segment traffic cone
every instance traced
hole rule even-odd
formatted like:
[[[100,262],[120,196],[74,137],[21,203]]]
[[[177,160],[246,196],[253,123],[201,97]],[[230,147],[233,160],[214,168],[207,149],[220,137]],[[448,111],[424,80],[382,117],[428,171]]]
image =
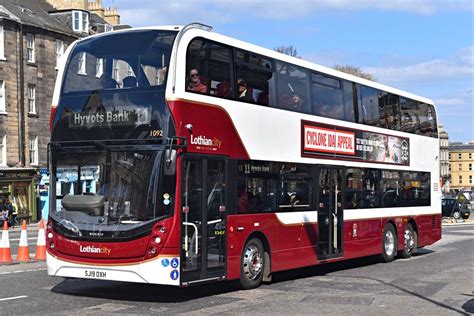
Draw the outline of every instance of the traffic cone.
[[[4,221],[4,225],[2,235],[2,239],[0,243],[0,264],[8,264],[12,263],[12,259],[11,254],[9,239],[8,225],[7,221]]]
[[[23,220],[22,223],[21,230],[20,239],[16,261],[19,262],[28,262],[31,260],[30,258],[28,242],[27,235],[27,229],[26,220]]]
[[[42,218],[40,222],[38,234],[36,251],[35,258],[36,260],[41,261],[45,261],[46,259],[46,245],[45,236],[44,223]]]

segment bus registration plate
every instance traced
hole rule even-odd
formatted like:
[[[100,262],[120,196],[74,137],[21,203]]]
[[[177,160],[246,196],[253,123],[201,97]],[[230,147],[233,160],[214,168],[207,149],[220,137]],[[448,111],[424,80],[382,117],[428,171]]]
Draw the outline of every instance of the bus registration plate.
[[[85,270],[85,277],[90,278],[106,279],[107,277],[106,273],[105,271],[91,270]]]

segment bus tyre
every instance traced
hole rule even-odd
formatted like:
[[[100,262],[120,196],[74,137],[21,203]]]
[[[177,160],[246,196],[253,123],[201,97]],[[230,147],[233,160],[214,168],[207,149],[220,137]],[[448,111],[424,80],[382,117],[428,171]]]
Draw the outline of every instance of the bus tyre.
[[[264,250],[262,242],[257,238],[253,238],[248,241],[245,246],[242,253],[241,258],[241,271],[240,284],[243,289],[252,289],[257,287],[261,284],[264,272]]]
[[[394,226],[391,224],[387,224],[384,229],[384,232],[382,242],[382,258],[384,262],[390,262],[394,260],[396,253],[397,238]]]
[[[416,251],[417,247],[417,237],[418,239],[417,233],[413,228],[412,223],[411,225],[410,223],[406,225],[404,235],[404,249],[400,251],[399,252],[399,256],[402,258],[407,258],[411,257],[414,252]]]

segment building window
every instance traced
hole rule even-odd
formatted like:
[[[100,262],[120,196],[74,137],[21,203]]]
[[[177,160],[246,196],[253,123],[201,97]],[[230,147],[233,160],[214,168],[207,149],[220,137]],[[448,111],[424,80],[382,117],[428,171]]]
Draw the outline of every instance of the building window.
[[[451,173],[451,164],[449,164],[449,170]]]
[[[0,165],[2,166],[6,166],[7,162],[7,156],[6,135],[0,135]]]
[[[458,170],[461,171],[462,171],[462,164],[458,164]]]
[[[469,153],[468,155],[469,159],[472,159],[472,153]]]
[[[472,171],[472,163],[469,163],[469,171]]]
[[[451,153],[448,154],[448,159],[451,159]]]
[[[5,82],[4,80],[0,80],[0,113],[6,113],[6,101],[5,86]]]
[[[462,154],[460,153],[458,153],[458,159],[462,159]]]
[[[129,64],[127,68],[127,76],[134,76],[134,73],[132,68]]]
[[[113,61],[113,74],[112,78],[117,81],[119,81],[119,64],[117,60],[115,58]]]
[[[37,165],[38,163],[38,136],[33,137],[35,138],[30,139],[29,147],[30,151],[30,165]]]
[[[27,61],[33,63],[35,62],[35,38],[34,34],[28,33],[27,36],[27,51],[28,57]]]
[[[28,109],[30,114],[36,114],[36,108],[35,104],[36,94],[36,86],[32,84],[29,84],[28,87],[27,95],[28,101]]]
[[[472,175],[469,175],[469,184],[470,184],[474,183],[472,181]]]
[[[60,66],[59,65],[60,60],[64,53],[64,42],[60,40],[56,40],[56,67]]]
[[[86,70],[86,54],[87,53],[83,52],[79,54],[78,65],[78,74],[87,75]]]
[[[459,183],[461,186],[462,182],[462,175],[459,175]]]
[[[3,25],[0,25],[0,59],[5,59],[4,50],[4,30]]]
[[[88,32],[89,26],[89,17],[88,13],[80,11],[74,11],[72,12],[73,16],[73,30],[76,32]]]
[[[96,77],[99,78],[103,75],[103,60],[102,58],[98,58],[96,61]]]

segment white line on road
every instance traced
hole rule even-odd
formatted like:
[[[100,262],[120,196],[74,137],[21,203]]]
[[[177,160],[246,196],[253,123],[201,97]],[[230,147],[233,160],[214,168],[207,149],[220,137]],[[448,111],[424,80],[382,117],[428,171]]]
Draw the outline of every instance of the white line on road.
[[[14,238],[12,239],[8,239],[11,241],[20,241],[20,238]],[[32,237],[30,238],[26,238],[29,240],[35,240],[38,238]]]
[[[13,271],[3,272],[0,273],[0,275],[11,274],[16,273],[20,273],[31,272],[47,270],[47,268],[38,268],[34,269],[18,270]]]
[[[29,297],[24,295],[22,296],[11,297],[5,298],[1,298],[0,301],[14,300],[15,299],[25,298]]]

